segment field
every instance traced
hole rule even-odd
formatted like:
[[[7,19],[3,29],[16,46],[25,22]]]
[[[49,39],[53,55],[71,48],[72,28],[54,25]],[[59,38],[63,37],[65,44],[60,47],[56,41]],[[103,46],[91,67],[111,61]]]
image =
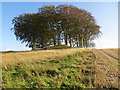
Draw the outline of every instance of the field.
[[[76,48],[73,48],[69,49],[63,49],[43,50],[36,51],[20,52],[15,52],[3,53],[2,56],[2,79],[3,79],[2,83],[2,87],[5,88],[79,88],[115,88],[117,89],[119,85],[118,80],[119,76],[118,75],[118,68],[119,64],[118,57],[118,49],[94,49]]]

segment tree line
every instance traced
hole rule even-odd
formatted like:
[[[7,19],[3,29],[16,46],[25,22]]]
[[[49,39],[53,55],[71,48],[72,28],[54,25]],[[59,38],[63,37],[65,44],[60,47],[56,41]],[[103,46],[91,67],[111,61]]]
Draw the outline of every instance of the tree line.
[[[39,11],[36,13],[27,13],[20,15],[16,17],[12,20],[13,26],[12,30],[13,30],[17,40],[19,40],[23,42],[21,43],[26,43],[26,46],[32,47],[33,50],[39,47],[40,48],[46,48],[52,46],[67,45],[68,45],[71,47],[85,47],[83,48],[91,47],[95,47],[95,43],[93,41],[94,39],[99,37],[101,33],[100,28],[100,26],[96,24],[96,22],[93,16],[88,12],[86,10],[80,9],[74,6],[70,5],[59,5],[57,6],[51,5],[47,6],[44,6],[38,9]]]

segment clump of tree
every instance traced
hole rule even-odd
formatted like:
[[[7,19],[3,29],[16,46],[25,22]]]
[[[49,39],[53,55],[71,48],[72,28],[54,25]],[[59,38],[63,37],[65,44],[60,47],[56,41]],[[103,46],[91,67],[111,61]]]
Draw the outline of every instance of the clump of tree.
[[[38,13],[31,13],[33,14],[28,13],[20,15],[16,17],[12,20],[12,22],[14,25],[13,30],[17,40],[19,40],[26,43],[26,46],[32,47],[33,50],[39,47],[40,48],[46,48],[52,46],[66,45],[70,45],[70,47],[86,47],[84,48],[90,47],[94,47],[95,45],[96,44],[92,41],[96,38],[98,38],[101,33],[100,29],[99,31],[100,26],[96,24],[94,17],[88,12],[84,10],[71,5],[60,5],[56,7],[53,5],[49,5],[51,6],[44,6],[40,8],[39,9]]]

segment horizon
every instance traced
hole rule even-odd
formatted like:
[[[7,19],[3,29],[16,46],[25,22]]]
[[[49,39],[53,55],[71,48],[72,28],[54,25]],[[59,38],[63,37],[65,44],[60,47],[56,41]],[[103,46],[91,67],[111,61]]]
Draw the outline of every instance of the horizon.
[[[0,53],[4,53],[15,52],[24,52],[35,51],[48,50],[59,50],[57,49],[44,49],[38,50],[34,50],[30,49],[32,50],[24,50],[18,51],[14,50],[4,51],[0,51]],[[111,49],[120,49],[120,48],[102,48],[103,50],[106,49],[110,50]],[[75,48],[79,48],[81,47],[73,47],[71,48],[62,48],[65,49],[70,49]],[[95,48],[85,48],[86,49],[97,49]],[[81,48],[81,49],[85,49],[83,48]]]

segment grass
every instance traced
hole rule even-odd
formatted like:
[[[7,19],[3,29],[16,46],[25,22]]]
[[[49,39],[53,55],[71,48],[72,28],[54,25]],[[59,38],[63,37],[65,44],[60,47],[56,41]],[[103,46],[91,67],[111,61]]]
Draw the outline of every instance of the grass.
[[[34,51],[20,52],[3,53],[2,54],[2,67],[6,67],[6,68],[10,66],[13,66],[21,62],[21,63],[25,62],[26,63],[31,63],[37,60],[44,60],[57,58],[61,58],[66,56],[69,55],[79,52],[81,52],[89,49],[79,48],[71,48],[69,49],[62,49],[48,50],[42,50]]]
[[[29,63],[23,62],[19,62],[13,66],[5,67],[2,68],[3,84],[3,88],[79,88],[77,89],[84,88],[90,88],[94,87],[94,78],[92,78],[94,75],[94,70],[93,65],[95,58],[91,51],[84,51],[84,53],[79,52],[79,53],[67,55],[66,57],[60,58],[54,58],[41,60],[35,60],[35,61],[28,64]]]
[[[62,49],[46,50],[33,51],[23,52],[15,52],[3,53],[2,56],[3,60],[2,61],[3,65],[2,66],[2,87],[5,88],[66,88],[70,89],[75,88],[79,89],[84,88],[97,88],[101,87],[106,88],[117,88],[117,72],[117,68],[119,61],[115,60],[112,60],[104,58],[104,54],[103,57],[97,52],[99,57],[99,58],[95,56],[95,55],[92,49],[78,48],[70,48],[66,49]],[[111,75],[113,71],[114,76],[113,74],[112,78],[114,79],[114,83],[111,79]],[[117,53],[117,49],[112,53]]]
[[[52,46],[45,49],[61,49],[70,48],[70,46],[66,45],[60,45],[56,46]]]

